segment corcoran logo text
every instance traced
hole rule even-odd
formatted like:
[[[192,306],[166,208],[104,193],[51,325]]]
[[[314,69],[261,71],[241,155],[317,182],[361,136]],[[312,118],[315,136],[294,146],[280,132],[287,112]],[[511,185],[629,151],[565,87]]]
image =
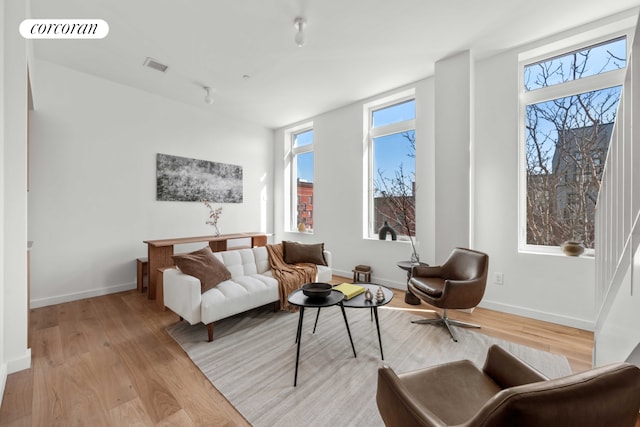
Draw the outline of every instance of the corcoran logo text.
[[[109,33],[109,25],[104,20],[98,19],[27,19],[21,23],[19,29],[20,33],[24,38],[31,39],[102,39]]]

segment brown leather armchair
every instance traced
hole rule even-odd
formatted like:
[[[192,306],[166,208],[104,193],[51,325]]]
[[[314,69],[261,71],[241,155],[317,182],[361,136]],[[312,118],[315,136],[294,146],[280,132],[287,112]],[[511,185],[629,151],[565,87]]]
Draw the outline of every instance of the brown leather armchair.
[[[482,372],[469,361],[457,361],[398,375],[390,368],[386,366],[379,368],[376,400],[379,411],[387,427],[403,427],[418,426],[441,427],[454,425],[460,427],[502,427],[506,426],[533,427],[573,426],[588,427],[614,426],[619,427],[634,427],[640,406],[640,368],[627,363],[620,363],[597,368],[558,379],[548,380],[540,373],[501,348],[494,345],[489,350]]]
[[[476,307],[483,297],[486,285],[488,270],[488,254],[465,248],[455,248],[445,262],[440,266],[415,265],[412,269],[408,287],[409,291],[415,296],[433,306],[445,309],[442,315],[436,314],[439,318],[415,320],[411,323],[432,324],[442,324],[446,326],[453,340],[457,342],[457,338],[450,325],[479,328],[481,326],[451,319],[447,316],[447,309],[466,309]]]

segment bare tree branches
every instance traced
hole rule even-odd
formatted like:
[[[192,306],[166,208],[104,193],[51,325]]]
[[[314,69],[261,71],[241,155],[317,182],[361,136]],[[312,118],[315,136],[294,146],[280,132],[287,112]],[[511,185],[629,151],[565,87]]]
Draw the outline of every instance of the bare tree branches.
[[[593,247],[595,207],[600,181],[620,94],[619,86],[587,92],[527,105],[525,118],[526,142],[527,193],[526,198],[527,244],[556,246],[567,240],[581,240],[586,247]],[[584,78],[624,67],[627,60],[614,52],[625,51],[623,38],[550,58],[525,67],[525,90],[530,91]]]
[[[528,106],[526,115],[527,143],[526,155],[527,169],[527,243],[532,244],[556,246],[567,240],[580,240],[588,247],[593,247],[595,207],[602,169],[608,147],[616,105],[620,91],[614,88],[580,94]]]
[[[408,236],[412,246],[413,254],[416,254],[414,240],[416,220],[415,213],[415,173],[406,173],[403,163],[400,163],[391,176],[386,175],[384,170],[377,170],[377,177],[374,181],[376,196],[376,201],[375,206],[377,221],[381,224],[387,221],[392,228],[401,230],[401,234]],[[409,144],[409,151],[406,156],[415,160],[415,132],[403,132],[402,136]]]

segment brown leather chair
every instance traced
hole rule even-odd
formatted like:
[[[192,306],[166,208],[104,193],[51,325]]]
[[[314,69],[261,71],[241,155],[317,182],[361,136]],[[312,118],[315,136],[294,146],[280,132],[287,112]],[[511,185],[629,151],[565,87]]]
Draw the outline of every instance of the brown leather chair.
[[[494,345],[489,350],[482,372],[469,361],[458,361],[398,375],[390,368],[386,366],[379,368],[376,400],[379,411],[387,427],[431,426],[486,427],[510,426],[527,427],[571,427],[634,426],[640,407],[640,368],[627,363],[620,363],[597,368],[558,379],[549,380],[540,373],[501,348]]]
[[[415,320],[411,323],[432,324],[445,324],[453,340],[457,342],[457,338],[450,325],[479,328],[481,326],[451,319],[447,315],[447,309],[466,309],[476,307],[483,297],[486,285],[488,270],[488,254],[465,248],[455,248],[445,262],[440,266],[417,265],[412,267],[411,276],[408,285],[409,291],[415,296],[433,306],[445,309],[442,315],[436,314],[439,318]]]

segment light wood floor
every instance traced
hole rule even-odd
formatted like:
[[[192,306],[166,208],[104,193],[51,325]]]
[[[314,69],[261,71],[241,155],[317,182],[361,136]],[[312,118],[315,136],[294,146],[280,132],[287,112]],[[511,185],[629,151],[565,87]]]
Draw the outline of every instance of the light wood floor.
[[[146,296],[133,290],[126,292],[31,310],[31,327],[32,368],[9,375],[0,412],[0,426],[75,426],[170,425],[249,426],[247,422],[210,383],[164,329],[179,319],[170,311],[161,311]],[[451,317],[469,320],[482,325],[480,332],[567,356],[574,371],[591,368],[593,333],[478,308],[471,314],[452,312]],[[410,310],[417,314],[431,316],[426,305],[412,306],[404,304],[404,292],[397,291],[391,307]]]

